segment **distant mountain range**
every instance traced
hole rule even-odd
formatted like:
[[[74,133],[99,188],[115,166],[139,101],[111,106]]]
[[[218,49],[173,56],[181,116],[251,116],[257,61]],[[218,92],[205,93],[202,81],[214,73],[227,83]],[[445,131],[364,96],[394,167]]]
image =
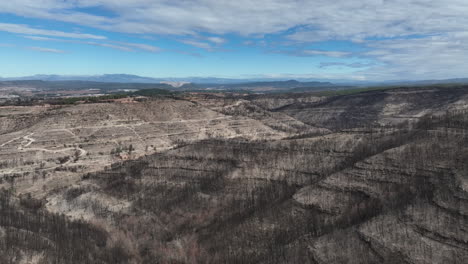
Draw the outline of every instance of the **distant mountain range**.
[[[160,78],[144,77],[136,75],[124,74],[104,74],[102,75],[36,75],[20,77],[6,78],[0,78],[0,80],[8,81],[15,80],[31,80],[54,81],[81,81],[104,82],[127,83],[149,83],[172,82],[182,82],[220,84],[228,84],[252,82],[263,81],[284,81],[284,79],[264,79],[258,78],[240,79],[208,77],[186,77],[182,78],[176,77]]]
[[[37,75],[21,77],[10,78],[6,78],[0,79],[5,81],[16,80],[31,80],[54,81],[79,81],[102,82],[127,83],[159,83],[167,79],[160,79],[148,77],[143,77],[135,75],[123,74],[105,74],[103,75],[92,75],[88,76],[84,75]]]
[[[80,81],[103,82],[126,83],[150,83],[173,82],[207,83],[226,84],[240,83],[247,82],[260,81],[263,79],[232,79],[226,78],[204,77],[193,77],[179,78],[175,77],[161,78],[144,77],[136,75],[124,74],[104,74],[102,75],[36,75],[20,77],[6,78],[0,78],[0,80],[6,81],[17,80],[31,80],[54,81]]]
[[[158,86],[158,88],[164,88],[182,90],[194,90],[198,89],[209,90],[247,90],[260,91],[287,90],[292,89],[304,91],[331,88],[358,86],[405,85],[425,85],[445,83],[468,83],[468,78],[461,78],[440,80],[396,81],[371,82],[367,81],[336,80],[308,79],[300,78],[296,80],[288,80],[277,78],[230,79],[228,78],[204,77],[168,78],[160,78],[144,77],[136,75],[124,74],[106,74],[102,75],[38,75],[10,78],[0,78],[0,81],[35,81],[58,82],[69,82],[73,81],[93,83],[94,86],[101,86],[97,83],[118,83],[120,88],[124,84],[131,84],[136,87],[139,84],[153,84]]]
[[[104,74],[106,75],[86,76],[48,75],[38,75],[14,78],[6,78],[0,79],[5,84],[14,84],[45,89],[62,87],[70,89],[71,87],[75,88],[82,87],[102,88],[103,86],[110,87],[114,87],[117,89],[144,89],[149,87],[153,87],[174,90],[238,90],[267,91],[288,90],[294,88],[322,88],[331,87],[336,86],[329,82],[322,82],[316,81],[306,82],[302,82],[295,80],[272,80],[242,79],[204,78],[197,77],[191,78],[157,78],[143,77],[135,75],[121,74]]]
[[[300,82],[295,80],[262,82],[251,82],[235,84],[209,84],[185,82],[176,82],[162,81],[158,83],[116,82],[103,82],[75,80],[58,80],[54,81],[46,80],[0,80],[0,87],[9,88],[32,88],[40,90],[54,91],[61,90],[71,90],[98,89],[102,91],[130,90],[153,89],[162,89],[176,91],[243,91],[266,92],[288,91],[295,89],[302,91],[325,90],[344,86],[338,86],[328,82]]]

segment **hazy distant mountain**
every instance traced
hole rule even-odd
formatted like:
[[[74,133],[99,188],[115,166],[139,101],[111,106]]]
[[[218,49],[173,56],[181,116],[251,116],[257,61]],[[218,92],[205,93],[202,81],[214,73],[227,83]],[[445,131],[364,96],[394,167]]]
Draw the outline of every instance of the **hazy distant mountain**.
[[[78,81],[80,80],[66,81],[54,81],[32,80],[0,80],[0,88],[32,88],[38,90],[47,91],[70,90],[76,90],[97,89],[108,92],[110,91],[125,90],[159,89],[173,90],[177,89],[169,84],[163,83],[138,83],[108,82]],[[180,87],[181,90],[188,89],[192,89],[192,84],[185,84]]]
[[[135,75],[123,74],[105,74],[103,75],[93,75],[89,76],[71,75],[36,75],[23,77],[11,78],[6,78],[3,80],[31,80],[54,81],[84,81],[103,82],[126,83],[158,83],[166,79],[159,79],[147,77],[143,77]]]
[[[297,88],[315,88],[312,90],[333,88],[337,86],[327,82],[299,82],[294,80],[269,82],[249,82],[237,84],[200,84],[188,82],[179,82],[163,81],[156,83],[128,82],[107,82],[75,80],[59,80],[51,81],[50,78],[47,80],[0,80],[0,87],[15,87],[32,88],[40,90],[71,90],[94,89],[98,89],[106,91],[125,90],[132,89],[130,90],[152,89],[154,88],[161,89],[185,91],[190,90],[208,90],[231,91],[240,91],[238,90],[263,92],[286,91]]]
[[[338,85],[366,86],[387,85],[421,85],[445,83],[468,83],[468,78],[459,78],[440,80],[422,80],[412,81],[408,80],[390,81],[361,81],[334,79],[298,78],[294,80],[288,80],[284,78],[253,78],[239,79],[227,78],[205,77],[178,77],[156,78],[125,74],[105,74],[101,75],[35,75],[22,77],[6,78],[0,78],[0,80],[6,81],[17,80],[31,80],[54,81],[86,81],[95,82],[118,83],[191,83],[202,84],[203,87],[214,87],[224,89],[249,89],[260,86],[271,86],[275,88],[322,87]]]
[[[266,82],[285,81],[285,78],[259,78],[237,79],[227,78],[205,77],[171,77],[159,78],[145,77],[136,75],[124,74],[115,74],[93,75],[43,75],[39,74],[37,75],[0,79],[1,80],[31,80],[54,81],[84,81],[103,82],[126,83],[150,83],[173,82],[193,83],[214,84],[235,84],[255,82]]]
[[[84,76],[54,75],[37,75],[15,78],[5,78],[1,81],[6,82],[9,86],[13,82],[18,85],[50,90],[59,89],[97,88],[109,90],[122,89],[146,89],[154,86],[158,88],[174,90],[237,90],[262,91],[273,91],[286,90],[303,87],[324,88],[336,86],[329,82],[320,82],[316,81],[308,82],[300,82],[296,80],[261,80],[241,79],[203,78],[196,77],[192,78],[154,78],[123,74],[104,74],[106,75]]]

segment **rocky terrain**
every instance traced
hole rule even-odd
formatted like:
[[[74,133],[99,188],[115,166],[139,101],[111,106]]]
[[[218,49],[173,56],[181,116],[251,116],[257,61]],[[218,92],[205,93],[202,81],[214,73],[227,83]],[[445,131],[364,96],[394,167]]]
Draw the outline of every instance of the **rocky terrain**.
[[[5,106],[0,109],[0,263],[466,263],[468,256],[468,86],[400,88],[331,96],[304,93],[298,94],[241,95],[192,93],[173,98],[160,98],[141,101],[127,100],[59,106]]]

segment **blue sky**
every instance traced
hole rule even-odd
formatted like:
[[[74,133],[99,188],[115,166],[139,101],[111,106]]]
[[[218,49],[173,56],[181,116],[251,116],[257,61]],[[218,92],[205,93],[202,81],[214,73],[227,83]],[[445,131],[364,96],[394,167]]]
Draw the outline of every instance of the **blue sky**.
[[[0,4],[0,73],[0,77],[14,77],[38,74],[90,75],[114,73],[123,73],[154,77],[214,77],[247,78],[253,77],[341,79],[358,80],[436,79],[467,77],[468,59],[468,2],[463,0],[430,1],[418,0],[364,0],[360,1],[292,0],[225,1],[221,0],[161,1],[154,0],[16,0]]]

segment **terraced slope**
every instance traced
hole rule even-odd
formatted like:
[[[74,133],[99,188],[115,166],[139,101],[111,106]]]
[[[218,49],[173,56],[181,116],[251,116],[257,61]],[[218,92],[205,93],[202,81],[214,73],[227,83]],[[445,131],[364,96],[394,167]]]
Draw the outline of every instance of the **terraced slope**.
[[[466,103],[468,99],[467,87],[462,86],[451,88],[405,88],[376,91],[372,91],[342,96],[326,97],[316,102],[306,102],[294,103],[274,109],[275,111],[285,113],[307,124],[332,129],[341,129],[365,127],[378,125],[383,126],[396,126],[417,121],[418,119],[427,114],[442,114],[448,110],[454,110],[467,109],[468,105]]]
[[[144,102],[83,104],[61,107],[32,107],[28,109],[21,107],[7,107],[0,109],[8,120],[0,138],[0,172],[5,180],[14,181],[19,192],[32,192],[35,196],[43,194],[42,185],[46,188],[54,188],[72,183],[84,173],[99,170],[116,162],[131,159],[172,148],[183,142],[193,142],[208,138],[246,138],[250,139],[281,138],[290,134],[271,128],[256,120],[250,118],[225,115],[183,100],[161,99]],[[37,178],[45,178],[44,184],[36,184]]]

